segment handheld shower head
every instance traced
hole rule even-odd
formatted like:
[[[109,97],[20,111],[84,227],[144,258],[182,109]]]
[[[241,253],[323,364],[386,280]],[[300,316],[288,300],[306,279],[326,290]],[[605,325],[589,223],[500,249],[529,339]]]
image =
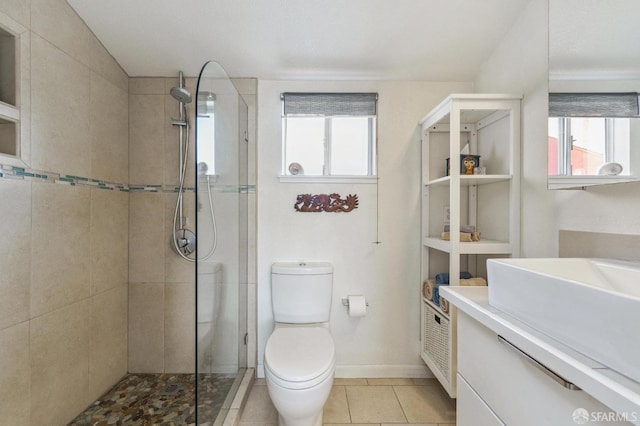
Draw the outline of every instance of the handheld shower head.
[[[192,96],[190,92],[184,88],[182,87],[173,87],[170,91],[171,96],[180,102],[182,102],[186,104],[190,103],[192,100]]]

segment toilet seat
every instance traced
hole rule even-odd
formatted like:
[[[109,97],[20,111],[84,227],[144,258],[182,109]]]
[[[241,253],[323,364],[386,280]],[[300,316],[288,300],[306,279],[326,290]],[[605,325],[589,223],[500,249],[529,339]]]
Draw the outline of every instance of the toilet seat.
[[[288,389],[306,389],[317,385],[333,375],[335,367],[335,348],[333,340],[328,330],[322,327],[287,327],[275,329],[268,340],[265,349],[264,363],[265,373],[269,375],[273,383]]]

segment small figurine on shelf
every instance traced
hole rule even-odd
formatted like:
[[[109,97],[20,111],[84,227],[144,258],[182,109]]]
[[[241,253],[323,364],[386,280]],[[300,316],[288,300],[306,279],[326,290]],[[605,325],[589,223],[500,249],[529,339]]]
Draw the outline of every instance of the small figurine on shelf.
[[[472,175],[473,173],[474,168],[478,165],[475,157],[473,156],[465,156],[463,160],[464,170],[464,174],[468,175]]]

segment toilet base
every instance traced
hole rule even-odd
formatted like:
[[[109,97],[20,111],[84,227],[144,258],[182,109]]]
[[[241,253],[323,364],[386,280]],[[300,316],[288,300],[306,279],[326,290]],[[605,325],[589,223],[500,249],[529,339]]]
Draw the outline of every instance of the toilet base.
[[[279,416],[278,420],[279,426],[322,426],[323,418],[323,408],[328,399],[332,386],[334,377],[333,377],[335,366],[328,371],[326,378],[311,388],[293,389],[283,387],[274,382],[274,378],[267,366],[265,369],[265,376],[268,392],[272,402],[276,409]]]
[[[322,426],[323,422],[323,413],[322,411],[316,416],[315,420],[307,421],[298,419],[294,420],[286,421],[279,413],[278,420],[278,426]]]

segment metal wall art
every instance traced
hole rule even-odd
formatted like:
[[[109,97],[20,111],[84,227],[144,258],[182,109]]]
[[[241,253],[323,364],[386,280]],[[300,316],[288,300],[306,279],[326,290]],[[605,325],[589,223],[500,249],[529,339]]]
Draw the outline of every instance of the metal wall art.
[[[336,193],[330,194],[320,194],[316,195],[306,194],[299,194],[293,208],[299,212],[349,212],[358,207],[358,196],[349,194],[343,201],[340,195]]]

